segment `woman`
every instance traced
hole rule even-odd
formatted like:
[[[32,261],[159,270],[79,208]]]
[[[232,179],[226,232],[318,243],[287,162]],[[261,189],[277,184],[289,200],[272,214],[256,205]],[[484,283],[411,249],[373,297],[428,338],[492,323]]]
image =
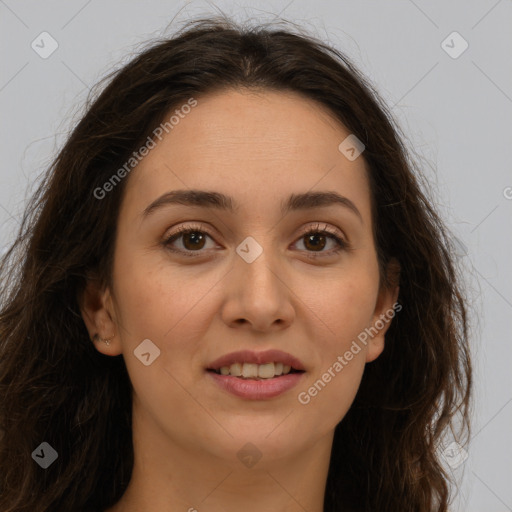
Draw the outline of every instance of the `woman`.
[[[449,480],[438,445],[460,412],[463,432],[468,432],[471,373],[465,304],[446,229],[419,184],[419,176],[388,110],[373,89],[344,55],[308,35],[263,27],[245,29],[226,19],[193,21],[171,39],[158,41],[113,75],[102,93],[92,102],[54,162],[26,212],[19,236],[2,263],[2,308],[0,316],[0,428],[0,509],[4,511],[107,511],[111,512],[195,510],[350,511],[446,511],[450,500]]]

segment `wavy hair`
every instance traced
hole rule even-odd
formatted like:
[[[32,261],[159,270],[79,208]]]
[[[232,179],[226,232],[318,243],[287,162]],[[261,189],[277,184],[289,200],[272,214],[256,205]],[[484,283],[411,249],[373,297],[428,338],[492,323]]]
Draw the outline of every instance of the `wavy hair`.
[[[368,79],[338,50],[299,29],[267,24],[248,27],[221,16],[190,21],[172,37],[153,40],[126,64],[99,81],[88,98],[85,111],[46,172],[24,212],[20,230],[0,265],[0,509],[4,512],[68,512],[93,507],[101,510],[117,503],[129,483],[134,459],[131,431],[132,386],[122,357],[103,356],[92,344],[80,312],[80,298],[89,277],[110,286],[116,225],[127,177],[100,201],[93,195],[149,136],[168,112],[190,98],[216,91],[242,88],[277,91],[293,91],[318,102],[366,145],[363,157],[367,165],[371,192],[374,233],[382,284],[389,285],[385,270],[392,257],[401,264],[399,302],[403,307],[387,331],[385,350],[377,360],[367,365],[356,398],[343,420],[336,426],[325,493],[324,511],[381,512],[446,512],[451,498],[451,478],[443,464],[439,444],[460,414],[460,430],[469,436],[472,374],[468,337],[468,308],[448,229],[433,206],[419,166],[411,157],[402,130]],[[30,454],[45,440],[58,452],[58,462],[42,471]]]

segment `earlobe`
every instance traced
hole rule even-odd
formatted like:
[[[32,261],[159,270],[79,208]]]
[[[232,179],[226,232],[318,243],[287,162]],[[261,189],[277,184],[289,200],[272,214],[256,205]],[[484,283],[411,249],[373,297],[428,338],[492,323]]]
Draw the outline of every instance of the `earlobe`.
[[[89,337],[95,345],[97,350],[107,355],[117,355],[121,353],[118,334],[115,322],[112,313],[112,303],[110,290],[107,288],[102,289],[99,285],[97,280],[93,279],[89,279],[85,288],[82,293],[78,298],[81,314],[89,334]]]
[[[378,358],[384,350],[385,346],[385,335],[391,324],[392,320],[399,309],[397,307],[397,302],[399,294],[399,286],[400,266],[396,258],[392,258],[387,267],[387,287],[383,286],[380,290],[372,321],[372,325],[369,329],[371,334],[366,355],[366,362],[370,362]]]
[[[366,353],[366,363],[371,362],[378,358],[384,350],[385,344],[384,335],[379,335],[376,337],[371,339],[368,345],[368,349]]]

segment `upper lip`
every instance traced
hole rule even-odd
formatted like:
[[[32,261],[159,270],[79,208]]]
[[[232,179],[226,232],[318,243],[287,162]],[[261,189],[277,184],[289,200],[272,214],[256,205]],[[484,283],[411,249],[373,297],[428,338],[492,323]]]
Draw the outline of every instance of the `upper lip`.
[[[218,370],[222,367],[226,367],[236,363],[244,363],[263,364],[271,362],[276,362],[291,366],[293,369],[298,370],[305,371],[304,366],[300,360],[288,353],[278,350],[270,350],[258,352],[249,350],[245,350],[229,353],[215,360],[208,365],[207,369]]]

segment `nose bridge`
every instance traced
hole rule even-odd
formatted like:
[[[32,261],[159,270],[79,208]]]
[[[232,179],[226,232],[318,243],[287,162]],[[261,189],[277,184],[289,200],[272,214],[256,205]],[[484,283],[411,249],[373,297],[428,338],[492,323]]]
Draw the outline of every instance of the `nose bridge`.
[[[254,236],[247,236],[237,248],[236,251],[242,261],[238,261],[238,265],[242,273],[241,282],[257,289],[266,289],[268,286],[275,287],[275,280],[279,281],[277,274],[277,260],[274,256],[273,240],[271,235],[267,233],[264,237],[263,235],[258,236],[259,242]]]

